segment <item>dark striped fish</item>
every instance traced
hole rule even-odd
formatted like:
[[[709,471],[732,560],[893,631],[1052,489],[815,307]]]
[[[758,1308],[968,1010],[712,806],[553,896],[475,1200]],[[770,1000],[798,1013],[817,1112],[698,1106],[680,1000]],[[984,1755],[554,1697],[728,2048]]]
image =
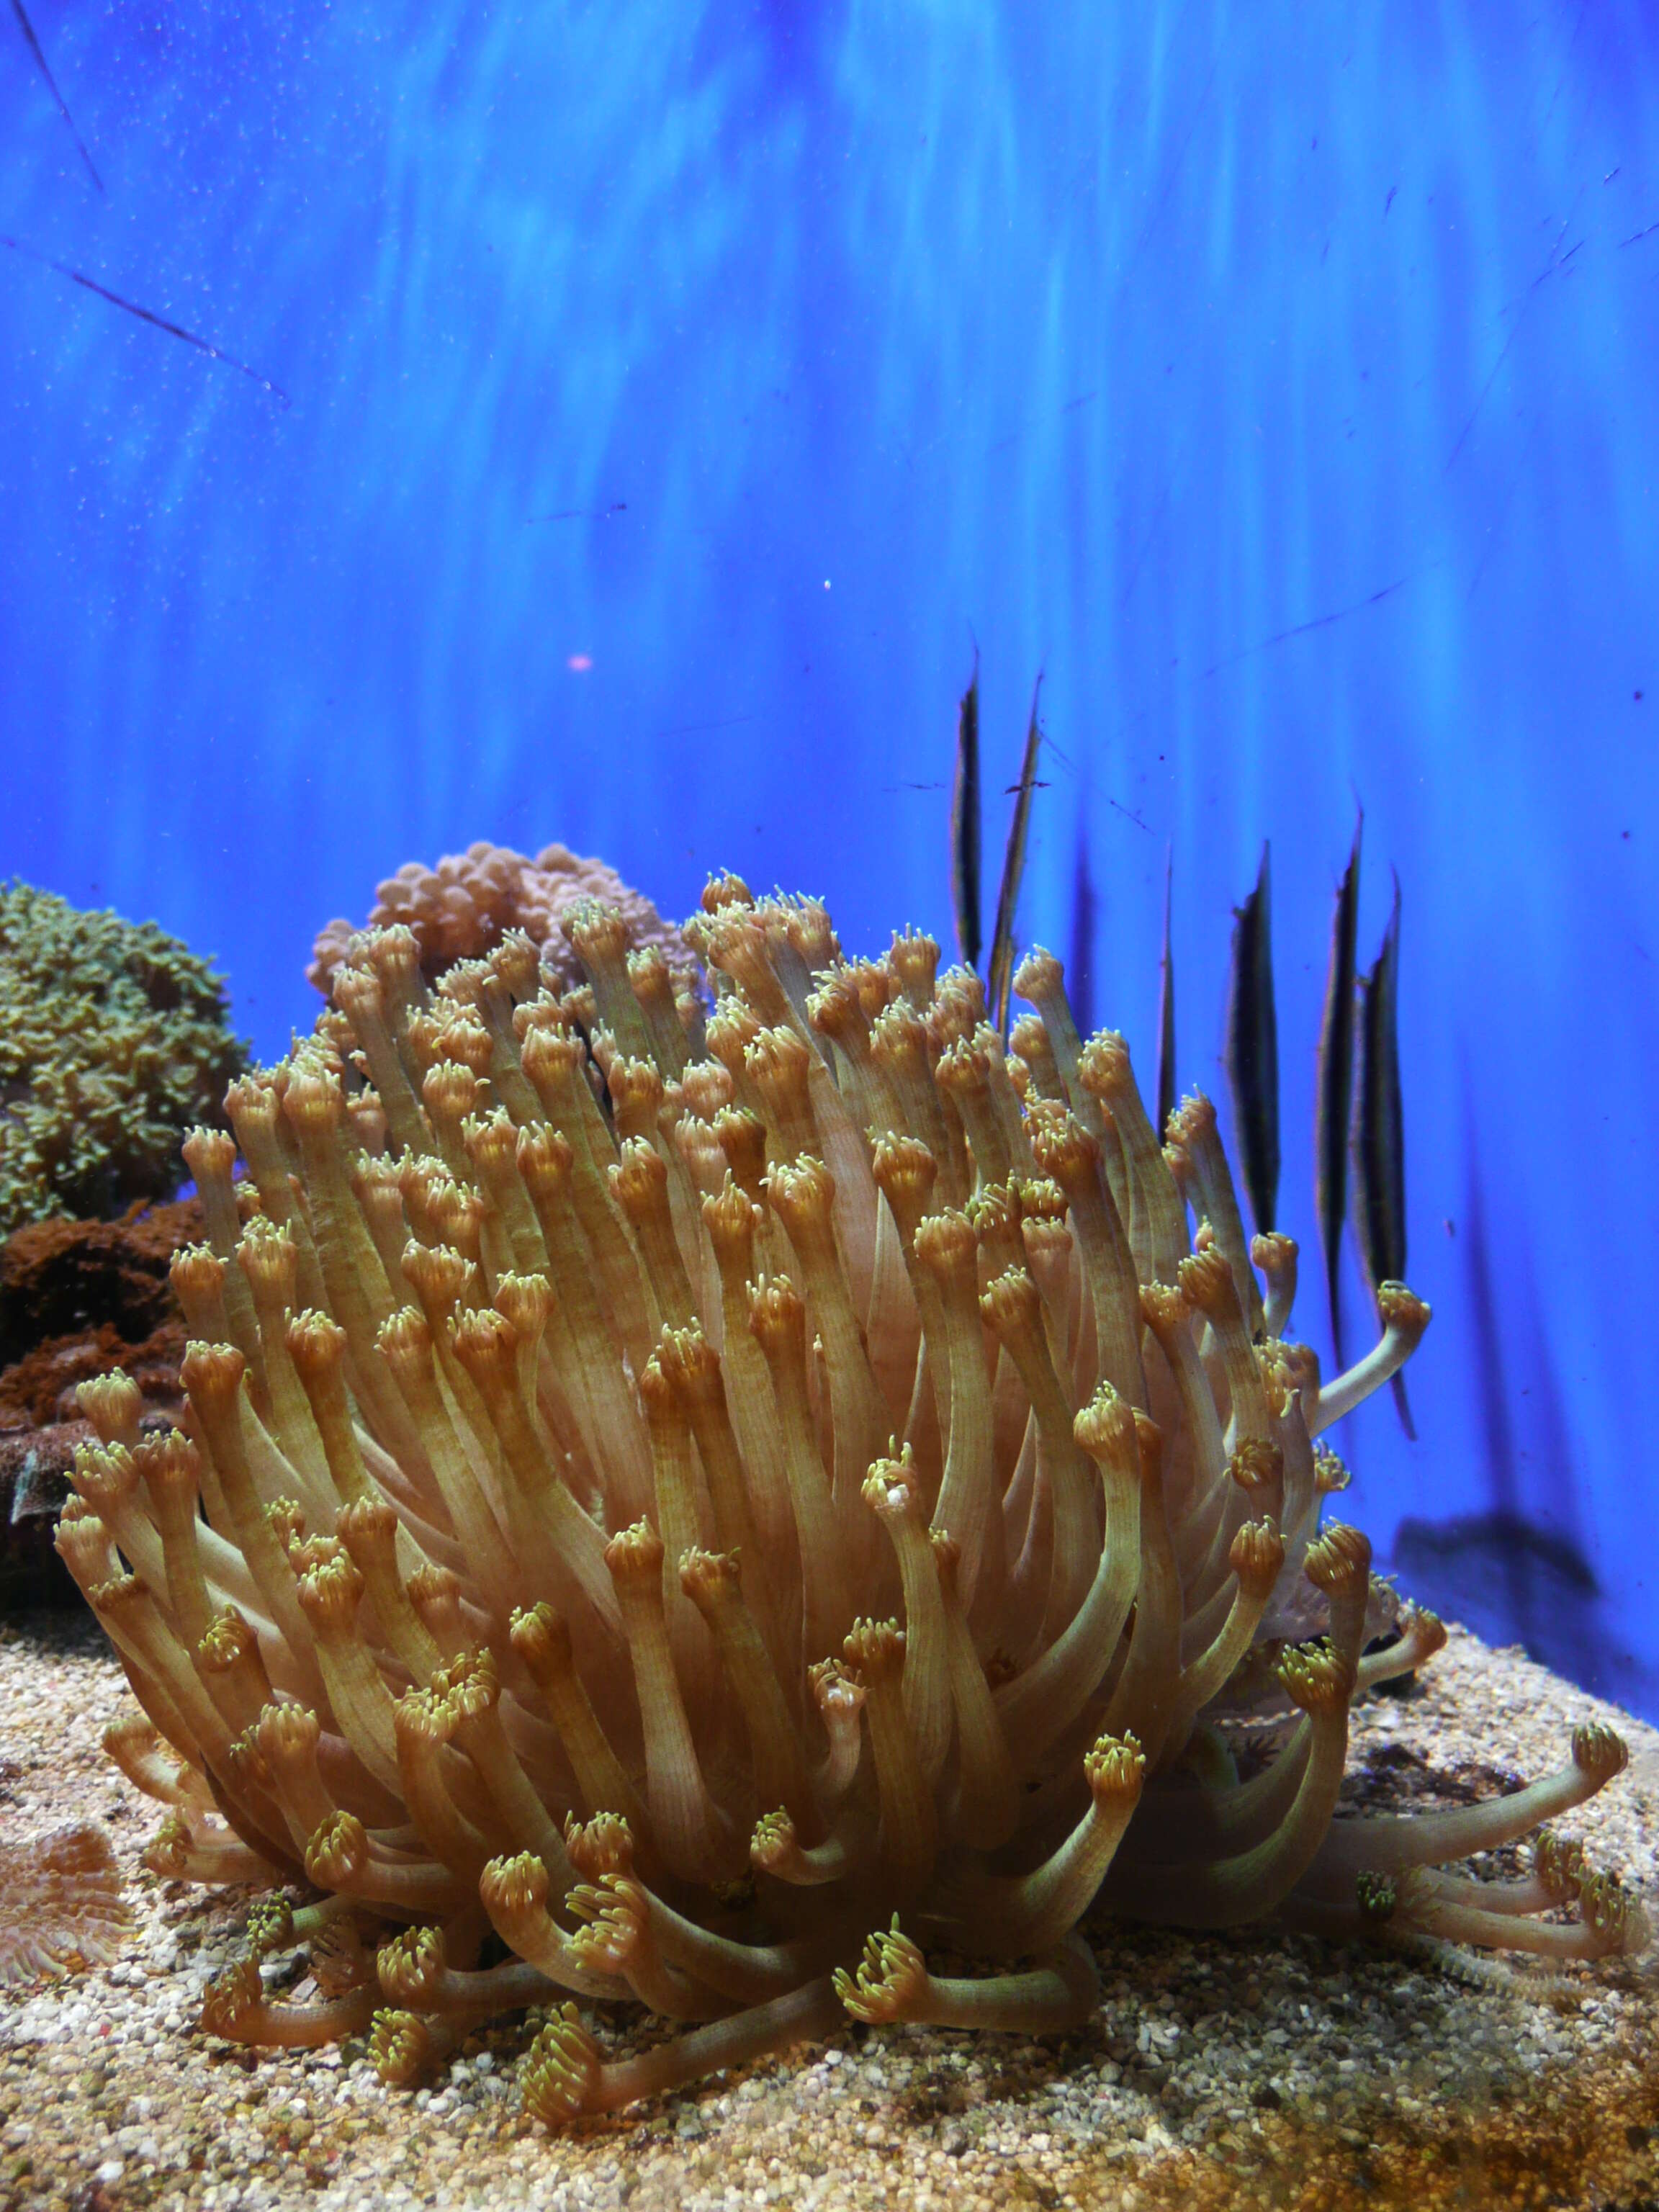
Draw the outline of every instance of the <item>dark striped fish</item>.
[[[21,36],[73,141],[91,181],[101,196],[105,192],[105,186],[56,81],[34,28],[21,0],[12,0],[13,11]]]
[[[981,823],[979,729],[978,659],[976,647],[972,678],[959,705],[957,756],[951,824],[952,889],[958,949],[963,963],[976,969],[981,945]]]
[[[1243,1179],[1256,1231],[1266,1234],[1273,1229],[1280,1164],[1277,1030],[1272,962],[1270,846],[1265,843],[1255,887],[1235,915],[1225,1055]]]
[[[264,389],[286,410],[291,404],[284,389],[258,370],[186,328],[113,291],[74,267],[57,260],[15,237],[0,233],[0,246],[36,262],[139,320],[182,341],[219,364],[238,371]]]
[[[1356,942],[1364,811],[1356,826],[1350,858],[1337,895],[1317,1063],[1316,1121],[1316,1205],[1324,1257],[1336,1370],[1345,1367],[1340,1298],[1340,1264],[1342,1232],[1346,1214],[1348,1150],[1353,1079],[1356,1012]]]
[[[1396,874],[1391,914],[1377,958],[1363,980],[1358,1029],[1358,1079],[1353,1109],[1352,1149],[1356,1191],[1356,1230],[1372,1291],[1384,1280],[1403,1280],[1407,1257],[1404,1144],[1397,1026],[1397,999],[1401,896]],[[1393,1378],[1396,1408],[1407,1437],[1416,1438],[1402,1375]]]
[[[1073,878],[1070,936],[1065,976],[1066,992],[1079,1033],[1085,1037],[1095,1029],[1094,951],[1097,902],[1091,872],[1087,813],[1079,810]]]
[[[1038,710],[1042,678],[1039,675],[1034,692],[1029,726],[1006,847],[994,930],[988,975],[988,998],[994,1026],[1006,1036],[1014,960],[1014,926],[1026,854],[1030,809],[1041,744]]]
[[[1176,1102],[1175,988],[1173,971],[1171,930],[1172,885],[1172,850],[1166,852],[1166,887],[1163,952],[1160,974],[1159,1022],[1159,1050],[1157,1087],[1157,1131],[1162,1142]]]

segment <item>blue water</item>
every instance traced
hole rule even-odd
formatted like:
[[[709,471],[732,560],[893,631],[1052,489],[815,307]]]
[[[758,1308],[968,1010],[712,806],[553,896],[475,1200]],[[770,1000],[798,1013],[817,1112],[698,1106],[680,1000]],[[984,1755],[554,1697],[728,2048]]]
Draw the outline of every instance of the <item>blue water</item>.
[[[1301,1329],[1328,1354],[1310,1206],[1311,1066],[1333,889],[1364,800],[1365,960],[1401,877],[1411,1280],[1437,1310],[1411,1378],[1420,1443],[1406,1443],[1386,1396],[1347,1424],[1354,1512],[1447,1608],[1659,1715],[1659,1362],[1653,1357],[1659,691],[1659,36],[1638,5],[915,4],[266,5],[32,3],[33,21],[107,191],[98,194],[9,16],[0,19],[0,231],[203,337],[258,378],[138,320],[16,251],[0,253],[0,869],[167,926],[223,963],[240,1024],[269,1055],[315,1010],[301,971],[320,922],[366,911],[377,878],[481,837],[600,852],[670,909],[689,908],[713,866],[823,893],[854,949],[910,921],[950,936],[945,821],[956,698],[981,647],[994,847],[1037,671],[1048,736],[1021,933],[1087,957],[1093,1016],[1124,1027],[1151,1076],[1164,849],[1173,848],[1182,1079],[1216,1091],[1229,915],[1272,836],[1286,1133],[1283,1222],[1304,1241]]]

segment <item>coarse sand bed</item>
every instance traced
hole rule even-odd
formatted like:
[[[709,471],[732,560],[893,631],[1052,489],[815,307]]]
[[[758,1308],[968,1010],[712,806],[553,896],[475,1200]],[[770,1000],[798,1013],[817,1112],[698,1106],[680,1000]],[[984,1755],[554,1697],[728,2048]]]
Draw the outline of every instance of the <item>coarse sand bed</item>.
[[[556,2137],[520,2113],[514,2075],[532,2030],[514,2016],[468,2041],[437,2084],[412,2094],[382,2088],[359,2040],[324,2051],[254,2053],[204,2039],[193,2025],[204,1984],[240,1949],[248,1892],[213,1893],[156,1880],[137,1861],[161,1815],[102,1756],[100,1734],[129,1700],[104,1638],[83,1616],[35,1614],[0,1629],[0,1837],[15,1842],[78,1817],[108,1825],[137,1915],[131,1943],[113,1966],[0,1997],[0,2206],[7,2212],[109,2212],[148,2206],[215,2212],[544,2207],[550,2212],[727,2212],[775,2204],[813,2212],[1000,2208],[1330,2207],[1555,2207],[1647,2212],[1659,2203],[1659,1980],[1650,1960],[1555,1974],[1465,1954],[1342,1951],[1270,1931],[1198,1939],[1127,1928],[1097,1931],[1104,2002],[1086,2032],[1048,2040],[853,2026],[835,2039]],[[1559,1681],[1514,1650],[1495,1652],[1459,1629],[1412,1691],[1375,1698],[1354,1715],[1347,1798],[1402,1808],[1484,1796],[1559,1765],[1570,1727],[1598,1717],[1628,1736],[1632,1769],[1562,1824],[1601,1866],[1651,1893],[1659,1868],[1659,1733]],[[597,2030],[612,2045],[641,2034],[636,2019],[601,2010]]]

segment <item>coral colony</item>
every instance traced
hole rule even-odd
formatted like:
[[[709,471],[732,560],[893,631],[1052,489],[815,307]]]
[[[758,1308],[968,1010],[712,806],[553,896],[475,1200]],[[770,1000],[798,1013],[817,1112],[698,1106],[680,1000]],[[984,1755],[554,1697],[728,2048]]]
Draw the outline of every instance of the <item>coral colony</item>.
[[[106,1218],[134,1202],[167,1197],[179,1187],[179,1134],[194,1120],[216,1118],[226,1084],[247,1065],[247,1050],[227,1031],[224,985],[211,967],[152,924],[133,925],[108,912],[83,912],[27,884],[0,883],[0,1238],[23,1224],[64,1213]]]
[[[115,1376],[82,1389],[102,1443],[82,1452],[58,1539],[144,1710],[107,1739],[125,1773],[171,1808],[146,1862],[168,1877],[270,1889],[249,1917],[250,1954],[209,1990],[201,2026],[252,2045],[310,2045],[367,2030],[383,2078],[408,2083],[496,2012],[541,2008],[521,2082],[525,2109],[550,2124],[616,2107],[857,2020],[1040,2032],[1083,2021],[1097,2002],[1091,1914],[1212,1929],[1273,1917],[1341,1939],[1417,1933],[1575,1960],[1634,1951],[1647,1934],[1635,1900],[1546,1834],[1523,1880],[1441,1872],[1584,1802],[1626,1763],[1616,1735],[1582,1728],[1561,1770],[1510,1796],[1419,1817],[1334,1818],[1352,1702],[1430,1656],[1444,1632],[1371,1579],[1367,1539],[1321,1513],[1346,1475],[1317,1437],[1401,1367],[1430,1317],[1402,1285],[1382,1287],[1381,1342],[1333,1382],[1288,1336],[1297,1248],[1277,1234],[1246,1241],[1210,1103],[1188,1097],[1158,1143],[1117,1034],[1079,1039],[1051,955],[1025,957],[1007,1055],[975,977],[909,933],[878,960],[847,960],[816,902],[758,900],[730,876],[712,881],[685,935],[712,981],[712,1009],[605,903],[577,904],[562,925],[587,980],[559,996],[522,933],[426,983],[414,929],[393,923],[341,947],[330,1008],[283,1063],[231,1086],[230,1135],[198,1131],[185,1146],[210,1231],[173,1269],[191,1330],[188,1433],[140,1436],[136,1389]],[[665,2039],[608,2057],[593,2001],[635,2000],[672,2026]],[[305,1945],[319,1996],[300,2003],[266,1984],[260,1960]],[[1279,1716],[1273,1755],[1241,1774],[1228,1715]]]
[[[582,901],[594,897],[615,908],[626,925],[631,949],[660,948],[677,981],[696,980],[696,963],[683,937],[645,896],[628,885],[607,864],[553,842],[533,858],[481,840],[462,854],[442,856],[434,867],[410,861],[378,885],[368,926],[371,930],[398,923],[413,931],[425,980],[430,981],[454,962],[490,951],[508,931],[526,935],[541,954],[544,978],[568,990],[583,981],[580,965],[562,931],[562,917]],[[358,928],[346,919],[337,919],[318,933],[307,979],[327,996],[336,971],[349,958]]]

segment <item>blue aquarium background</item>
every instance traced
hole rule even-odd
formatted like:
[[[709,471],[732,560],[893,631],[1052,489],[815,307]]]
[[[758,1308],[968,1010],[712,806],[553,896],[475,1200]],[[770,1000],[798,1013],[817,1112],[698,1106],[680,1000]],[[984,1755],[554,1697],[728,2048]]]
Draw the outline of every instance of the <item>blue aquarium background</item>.
[[[1061,951],[1088,1016],[1123,1027],[1152,1079],[1166,852],[1171,859],[1181,1080],[1218,1094],[1230,916],[1272,839],[1286,1164],[1280,1216],[1304,1248],[1299,1330],[1331,1358],[1310,1194],[1313,1067],[1334,887],[1364,805],[1363,962],[1401,883],[1410,1279],[1437,1317],[1410,1375],[1419,1441],[1407,1442],[1386,1392],[1345,1425],[1354,1510],[1417,1591],[1490,1635],[1659,1717],[1656,755],[1659,708],[1659,38],[1638,4],[1025,7],[1004,0],[605,0],[605,5],[30,0],[29,14],[87,161],[9,13],[0,42],[0,870],[173,930],[228,972],[238,1025],[271,1056],[317,1009],[302,973],[319,925],[368,911],[378,878],[481,838],[600,854],[669,910],[689,910],[711,867],[823,894],[854,951],[911,921],[951,940],[947,815],[957,699],[981,655],[993,883],[1034,683],[1047,735],[1019,934]],[[217,349],[137,318],[70,272]]]

